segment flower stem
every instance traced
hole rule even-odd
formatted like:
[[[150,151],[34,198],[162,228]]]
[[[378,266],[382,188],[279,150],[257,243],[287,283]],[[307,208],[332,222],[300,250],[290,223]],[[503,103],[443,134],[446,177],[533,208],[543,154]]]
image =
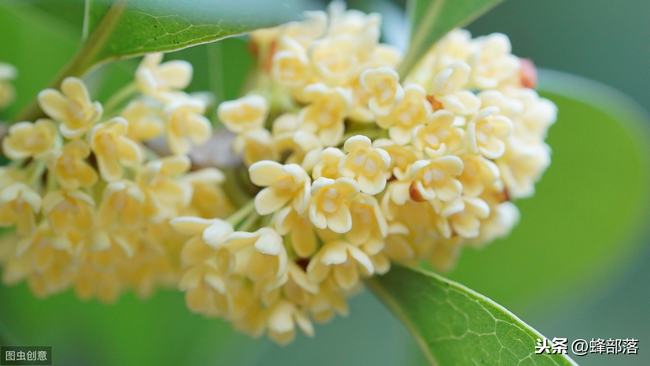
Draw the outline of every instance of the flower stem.
[[[254,211],[249,214],[249,215],[241,224],[238,228],[237,230],[242,231],[248,231],[255,223],[259,218],[259,215]]]
[[[241,169],[241,166],[223,169],[226,178],[223,184],[223,188],[225,192],[234,204],[237,206],[243,205],[250,201],[251,197],[243,190],[239,180],[238,175],[237,169]]]
[[[126,101],[132,97],[137,93],[138,89],[135,83],[131,82],[123,87],[119,90],[112,96],[108,99],[104,105],[104,112],[106,115],[110,115],[120,106]]]
[[[30,185],[33,185],[37,183],[43,174],[45,170],[45,163],[44,163],[40,161],[32,161],[32,162],[28,168],[28,177],[29,177],[28,181]]]
[[[227,221],[234,226],[237,226],[243,219],[248,217],[254,209],[254,200],[252,199],[242,206],[235,212],[228,217]]]

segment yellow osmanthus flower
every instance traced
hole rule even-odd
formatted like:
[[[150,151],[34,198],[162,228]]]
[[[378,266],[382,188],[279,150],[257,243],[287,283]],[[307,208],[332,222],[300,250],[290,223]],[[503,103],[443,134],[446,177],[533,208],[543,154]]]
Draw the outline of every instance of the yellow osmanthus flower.
[[[471,35],[468,30],[458,29],[454,29],[434,45],[433,50],[424,58],[433,61],[433,67],[435,70],[439,70],[455,62],[467,60],[474,50],[472,43]],[[423,65],[422,67],[426,73],[426,68],[430,65]],[[433,76],[432,72],[429,76]]]
[[[500,170],[503,182],[508,189],[509,195],[514,198],[522,198],[531,196],[534,192],[534,185],[540,176],[550,163],[550,156],[549,147],[544,144],[526,144],[519,142],[511,141],[504,155],[498,160],[497,164]]]
[[[541,98],[534,90],[526,89],[510,88],[504,91],[505,97],[509,98],[509,102],[518,106],[507,115],[512,120],[519,120],[520,123],[513,123],[513,135],[517,138],[522,140],[531,142],[542,143],[546,136],[546,132],[551,125],[555,122],[557,115],[557,108],[551,101]]]
[[[393,261],[412,264],[421,259],[429,259],[435,245],[443,236],[436,230],[436,224],[439,216],[435,211],[433,205],[428,202],[407,201],[398,205],[385,197],[382,201],[382,210],[389,223],[387,236],[385,242],[385,254]]]
[[[192,76],[192,67],[188,62],[181,60],[175,60],[162,63],[163,55],[162,53],[147,54],[143,59],[136,72],[136,82],[138,87],[144,94],[158,97],[167,93],[177,91],[186,88],[190,83]]]
[[[352,104],[350,92],[341,88],[330,88],[322,84],[313,84],[305,88],[306,97],[310,104],[302,110],[299,117],[302,124],[302,128],[317,135],[322,143],[328,145],[334,145],[338,143],[343,136],[344,128],[344,119]]]
[[[42,202],[41,197],[29,187],[22,183],[15,183],[3,188],[0,192],[0,226],[5,227],[15,225],[19,235],[26,235],[35,227],[35,215],[39,213],[41,208]]]
[[[388,129],[390,137],[399,144],[406,144],[411,141],[412,133],[412,129],[421,124],[428,122],[433,111],[431,106],[426,99],[426,92],[424,88],[416,84],[409,84],[404,87],[404,96],[391,110],[386,116],[377,116],[377,123],[380,127]]]
[[[303,268],[294,262],[290,261],[287,273],[288,277],[287,281],[284,286],[275,290],[275,293],[271,294],[271,297],[276,296],[280,297],[284,296],[288,300],[300,307],[307,308],[309,307],[310,300],[319,293],[320,287],[318,284],[313,283],[308,279],[307,274]]]
[[[275,159],[277,155],[276,147],[271,134],[268,130],[261,128],[240,133],[236,138],[233,145],[233,150],[242,156],[245,163],[249,165],[262,160]]]
[[[53,232],[48,228],[41,225],[30,238],[25,238],[14,250],[14,255],[6,265],[3,278],[5,283],[12,284],[26,279],[31,290],[37,297],[44,297],[60,291],[70,285],[72,278],[72,261],[70,256],[66,251],[58,249],[54,246]]]
[[[305,211],[310,197],[310,188],[311,180],[302,167],[296,164],[291,164],[283,165],[273,161],[266,160],[258,162],[250,166],[249,171],[252,183],[265,188],[256,195],[255,200],[255,207],[258,213],[265,215],[275,212],[279,210],[286,205],[291,205],[297,212],[301,213]]]
[[[355,199],[350,208],[353,222],[352,229],[346,234],[346,238],[353,244],[361,246],[374,254],[383,249],[384,243],[384,239],[387,235],[388,231],[388,223],[375,197],[368,195],[360,194]]]
[[[183,98],[169,105],[166,112],[167,116],[167,139],[169,146],[173,153],[178,154],[187,154],[190,150],[192,144],[199,145],[205,142],[209,139],[211,132],[211,125],[209,121],[203,114],[205,111],[205,106],[203,102],[195,99],[190,99]]]
[[[128,137],[135,141],[149,140],[160,136],[164,130],[162,117],[160,111],[154,106],[149,103],[145,100],[135,100],[127,105],[121,115],[121,116],[128,121]]]
[[[290,207],[286,207],[276,213],[274,217],[275,228],[278,233],[288,239],[288,241],[296,255],[301,258],[309,258],[316,250],[318,244],[318,240],[313,226],[306,213],[301,214],[297,212]]]
[[[487,203],[480,198],[472,197],[463,197],[446,205],[441,211],[443,219],[439,221],[439,228],[444,237],[448,238],[452,237],[452,232],[463,238],[474,238],[478,236],[480,232],[481,219],[486,219],[489,215],[490,209]]]
[[[461,156],[464,164],[464,168],[462,173],[458,178],[463,186],[463,194],[466,196],[477,197],[483,193],[491,190],[502,191],[503,189],[501,181],[499,179],[501,174],[497,165],[492,161],[480,155],[473,155],[470,154]]]
[[[237,313],[249,308],[252,294],[245,290],[242,292],[230,290],[241,285],[242,280],[247,279],[255,284],[254,290],[268,293],[287,281],[288,262],[287,255],[280,236],[272,229],[262,228],[252,233],[234,231],[230,224],[221,220],[209,220],[190,217],[180,217],[172,220],[172,224],[178,230],[191,236],[183,251],[183,261],[188,268],[181,282],[181,288],[188,290],[186,299],[190,308],[195,311],[210,315],[220,314],[235,321],[239,326],[245,326]],[[243,306],[231,306],[238,302]],[[248,305],[240,303],[244,300]]]
[[[455,61],[446,66],[437,73],[434,78],[431,89],[433,99],[437,101],[447,110],[456,114],[464,116],[472,115],[477,112],[480,106],[480,100],[474,93],[466,89],[468,85],[471,69],[465,62]]]
[[[456,152],[462,147],[464,132],[461,128],[454,126],[455,119],[453,114],[447,111],[441,110],[434,113],[431,117],[430,121],[423,125],[418,125],[413,131],[413,146],[420,151],[425,152],[428,156],[433,157]]]
[[[98,225],[106,230],[110,229],[117,231],[127,228],[137,228],[147,220],[147,216],[146,197],[144,192],[133,182],[125,180],[110,182],[104,190],[102,198],[97,215]]]
[[[497,204],[488,202],[490,206],[490,216],[487,218],[481,221],[480,233],[478,237],[471,240],[472,245],[477,246],[482,246],[492,240],[508,235],[514,226],[519,221],[520,215],[516,206],[511,202],[506,201]]]
[[[467,130],[467,137],[469,140],[469,149],[473,152],[479,152],[489,159],[495,159],[501,157],[505,152],[507,140],[512,131],[512,123],[508,118],[502,115],[498,114],[498,108],[490,107],[480,111],[473,120],[468,123]]]
[[[318,76],[329,84],[335,86],[344,85],[352,81],[357,74],[358,70],[361,65],[361,58],[366,58],[362,54],[364,45],[359,43],[366,40],[360,40],[344,35],[339,36],[323,38],[314,42],[310,48],[309,53],[310,60]]]
[[[339,149],[333,147],[329,147],[322,150],[312,150],[312,152],[305,157],[305,161],[303,164],[307,167],[311,167],[313,179],[317,179],[323,177],[333,179],[339,178],[341,175],[341,163],[346,155]]]
[[[305,49],[296,41],[288,37],[280,38],[281,50],[275,53],[273,57],[272,68],[273,75],[276,79],[281,80],[283,84],[291,88],[300,88],[310,83],[314,79],[310,65]]]
[[[346,9],[344,2],[335,2],[330,5],[328,9],[330,20],[328,32],[331,36],[346,35],[352,35],[361,38],[369,38],[376,41],[379,37],[380,33],[381,18],[379,14],[375,13],[366,14],[360,11],[352,9]]]
[[[193,193],[189,211],[187,212],[200,217],[227,217],[233,210],[233,204],[221,185],[225,180],[224,174],[219,170],[215,168],[206,168],[198,171],[188,173],[183,177],[182,181],[190,185]]]
[[[312,133],[302,130],[296,130],[292,132],[284,131],[274,130],[274,150],[273,152],[279,156],[286,156],[286,163],[292,163],[299,164],[304,166],[315,163],[312,155],[308,160],[308,156],[313,154],[322,148],[322,145],[318,137]]]
[[[190,161],[186,156],[178,155],[151,161],[143,166],[135,180],[138,185],[144,190],[148,198],[148,209],[152,220],[157,222],[175,217],[180,209],[186,207],[192,198],[191,193],[191,186],[181,180],[182,176],[187,173],[190,167]]]
[[[43,213],[49,225],[58,241],[63,248],[72,252],[78,254],[84,249],[84,245],[89,236],[93,235],[93,222],[95,203],[92,197],[81,191],[77,190],[68,192],[62,191],[50,191],[43,199]],[[101,241],[90,240],[89,245],[94,246],[98,246],[102,245]]]
[[[268,321],[269,337],[281,344],[288,344],[294,339],[296,326],[302,330],[307,336],[313,336],[314,332],[313,327],[306,314],[298,308],[291,302],[285,300],[281,300],[271,307]]]
[[[202,256],[195,256],[198,251],[202,251],[204,245],[213,249],[217,249],[224,246],[227,241],[234,232],[233,226],[226,221],[218,219],[207,219],[196,217],[184,216],[174,218],[170,221],[175,230],[183,234],[191,236],[190,241],[192,245],[184,247],[183,260],[186,264],[191,264],[201,260]],[[221,268],[226,271],[233,268]]]
[[[390,268],[390,260],[385,252],[385,240],[389,231],[388,223],[375,197],[362,194],[357,196],[351,208],[353,224],[351,231],[346,234],[346,238],[352,243],[360,247],[361,250],[369,256],[374,268],[374,273],[379,274],[385,274]]]
[[[380,148],[373,147],[371,141],[368,137],[361,135],[357,135],[346,140],[343,148],[347,155],[341,160],[341,172],[343,176],[355,179],[358,184],[361,191],[370,194],[377,194],[383,191],[386,185],[386,181],[390,176],[389,169],[391,161],[390,155],[384,150]]]
[[[321,282],[318,293],[313,296],[310,300],[308,307],[314,319],[318,322],[324,323],[332,319],[337,314],[344,316],[348,315],[349,311],[346,299],[349,295],[347,291],[341,291],[340,288],[333,278]]]
[[[234,232],[223,245],[235,253],[235,266],[233,272],[241,274],[255,283],[255,287],[265,291],[269,291],[283,284],[287,279],[287,270],[288,262],[287,253],[280,235],[272,229],[268,228],[262,228],[253,233],[245,232]]]
[[[95,126],[90,135],[90,145],[98,163],[100,173],[105,180],[110,182],[120,179],[123,174],[123,165],[130,166],[134,166],[141,162],[143,157],[139,146],[132,140],[127,137],[128,128],[128,124],[126,120],[120,117],[116,117],[109,121]]]
[[[404,92],[399,82],[399,77],[397,73],[393,68],[386,67],[375,68],[367,69],[361,74],[360,79],[364,91],[370,95],[368,103],[370,109],[374,114],[379,116],[388,114],[395,103],[400,101],[403,96]]]
[[[378,42],[380,18],[376,13],[367,15],[360,12],[346,11],[340,3],[333,3],[330,9],[330,20],[326,35],[314,41],[309,47],[311,62],[317,72],[322,79],[333,85],[341,85],[349,82],[359,74],[361,68],[368,60]]]
[[[240,133],[261,128],[263,125],[268,113],[268,105],[266,99],[258,95],[252,94],[236,100],[223,102],[219,105],[218,112],[218,117],[231,132]]]
[[[310,45],[315,40],[323,36],[327,30],[328,22],[328,18],[326,13],[321,11],[308,11],[304,13],[305,20],[290,22],[277,28],[279,32],[276,36],[287,37],[297,41],[301,46],[306,47]]]
[[[390,139],[378,139],[373,141],[373,146],[385,150],[389,155],[391,159],[391,172],[393,176],[399,179],[405,179],[408,173],[409,167],[422,156],[419,151],[410,145],[401,145]]]
[[[51,121],[46,119],[40,119],[34,123],[26,122],[20,122],[13,125],[9,128],[8,135],[3,141],[3,152],[11,159],[17,160],[32,157],[38,158],[53,148],[56,141],[57,132],[55,124]]]
[[[211,312],[222,313],[226,311],[223,304],[214,303],[211,299],[215,299],[216,295],[220,301],[225,295],[225,276],[233,269],[230,253],[226,250],[218,250],[234,231],[233,226],[223,220],[205,219],[194,217],[177,217],[170,221],[175,230],[190,237],[183,246],[181,256],[182,266],[186,269],[179,284],[180,288],[186,291],[186,301],[191,310],[209,315]]]
[[[463,163],[461,159],[456,156],[450,155],[428,160],[417,160],[411,167],[410,173],[412,177],[412,182],[410,188],[411,197],[415,200],[432,200],[451,201],[459,197],[462,191],[462,185],[457,178],[463,171]]]
[[[58,183],[63,187],[67,189],[74,190],[80,187],[88,188],[94,185],[98,178],[97,174],[93,168],[86,160],[89,156],[91,152],[90,148],[83,140],[75,140],[64,145],[62,149],[53,154],[50,170],[54,175]]]
[[[360,190],[356,182],[352,179],[343,177],[335,179],[321,177],[314,181],[311,188],[312,196],[309,207],[309,215],[310,219],[315,226],[320,229],[329,229],[337,233],[345,233],[351,230],[352,226],[352,218],[350,210],[350,206],[354,198]]]
[[[444,68],[434,76],[431,92],[435,95],[449,95],[462,89],[468,84],[471,68],[466,63],[457,61],[450,64]]]
[[[519,60],[515,56],[511,54],[511,46],[508,37],[502,34],[496,33],[475,40],[476,50],[469,58],[469,62],[472,70],[471,82],[478,87],[483,89],[488,88],[496,88],[509,81],[513,76],[518,74],[519,68]]]
[[[391,261],[395,261],[401,263],[411,263],[415,260],[424,256],[423,253],[416,253],[415,247],[421,246],[421,243],[411,243],[406,237],[411,233],[408,227],[404,224],[397,222],[393,222],[388,226],[387,235],[384,242],[384,248],[383,252]],[[410,202],[402,207],[405,207],[413,205],[418,208],[421,204]]]
[[[62,134],[67,138],[77,138],[92,128],[93,124],[99,120],[102,114],[102,105],[98,102],[92,102],[90,96],[86,87],[80,79],[69,77],[64,79],[61,85],[61,92],[53,89],[47,89],[39,93],[38,98],[39,103],[44,112],[56,121],[61,122],[60,129]]]
[[[330,275],[334,279],[337,285],[344,289],[348,290],[358,285],[360,276],[369,276],[373,273],[374,268],[370,259],[364,252],[355,246],[345,241],[333,241],[325,244],[311,260],[307,268],[307,274],[309,279],[314,282],[319,283],[325,281]]]

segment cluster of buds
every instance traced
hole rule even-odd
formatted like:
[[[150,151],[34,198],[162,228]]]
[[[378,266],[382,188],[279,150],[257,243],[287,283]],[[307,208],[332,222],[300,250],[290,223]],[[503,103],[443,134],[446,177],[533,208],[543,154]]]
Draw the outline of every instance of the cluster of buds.
[[[46,89],[38,98],[50,118],[13,125],[2,147],[13,162],[0,173],[0,224],[16,226],[13,244],[4,243],[5,281],[14,282],[26,277],[35,293],[44,296],[73,285],[82,298],[94,295],[110,301],[125,287],[147,294],[156,285],[175,284],[185,293],[187,306],[196,313],[228,319],[236,328],[256,337],[265,333],[280,344],[293,340],[297,328],[312,336],[312,321],[322,322],[348,311],[346,298],[360,289],[364,278],[388,272],[392,263],[416,264],[425,259],[441,270],[451,267],[463,246],[478,246],[508,233],[520,216],[511,200],[532,195],[535,184],[550,162],[550,150],[544,142],[547,129],[555,121],[556,107],[535,93],[535,69],[531,62],[512,56],[508,39],[500,33],[474,39],[464,30],[454,30],[436,43],[409,74],[401,78],[397,71],[402,54],[393,47],[379,42],[380,16],[343,9],[337,2],[326,12],[307,12],[305,20],[253,32],[251,39],[259,64],[255,85],[244,97],[219,104],[217,118],[233,136],[232,148],[242,159],[240,170],[225,177],[216,167],[188,172],[192,162],[186,157],[192,146],[208,139],[210,132],[203,101],[179,91],[188,84],[192,68],[180,61],[161,63],[161,55],[147,55],[136,73],[136,85],[141,94],[120,111],[103,112],[100,104],[92,102],[79,79],[64,80],[61,92]],[[159,158],[148,146],[162,137],[172,154]]]
[[[187,154],[192,144],[204,142],[211,134],[211,123],[202,115],[206,106],[204,101],[181,91],[191,81],[192,67],[184,61],[161,62],[161,53],[146,56],[137,71],[135,82],[122,91],[123,100],[115,99],[103,105],[92,100],[83,82],[76,78],[65,78],[59,90],[47,89],[38,94],[39,105],[48,117],[32,122],[17,122],[10,127],[2,145],[4,154],[11,162],[0,170],[0,225],[16,227],[14,231],[4,236],[1,250],[4,263],[4,281],[11,284],[25,279],[36,296],[48,296],[73,286],[80,298],[96,297],[107,302],[114,301],[123,290],[130,289],[145,297],[157,286],[177,286],[182,240],[168,222],[175,217],[188,214],[210,217],[227,215],[231,207],[219,185],[225,177],[218,169],[205,169],[190,172],[191,164]],[[158,156],[149,148],[157,140],[165,140],[171,152],[168,156]]]

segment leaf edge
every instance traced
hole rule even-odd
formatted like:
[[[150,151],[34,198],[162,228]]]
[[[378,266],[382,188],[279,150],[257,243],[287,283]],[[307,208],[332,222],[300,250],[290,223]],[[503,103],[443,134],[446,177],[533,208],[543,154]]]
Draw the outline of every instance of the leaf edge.
[[[467,294],[483,304],[489,305],[513,318],[514,321],[523,326],[523,328],[519,327],[522,331],[528,332],[539,338],[546,338],[545,336],[502,305],[482,294],[462,284],[430,271],[418,267],[410,266],[394,265],[399,269],[411,271],[435,281],[437,286],[446,286]],[[394,296],[389,293],[380,282],[381,276],[368,279],[364,282],[372,292],[391,312],[406,327],[430,365],[435,366],[439,364],[435,357],[428,346],[425,339],[421,336],[412,322],[402,311]],[[558,355],[566,361],[566,365],[579,366],[574,360],[566,355]]]

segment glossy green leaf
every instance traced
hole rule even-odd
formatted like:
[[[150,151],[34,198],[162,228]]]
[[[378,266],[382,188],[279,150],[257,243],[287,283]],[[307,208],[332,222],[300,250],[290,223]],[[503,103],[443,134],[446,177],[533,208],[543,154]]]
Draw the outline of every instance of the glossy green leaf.
[[[89,0],[84,32],[94,56],[89,62],[101,62],[113,59],[135,56],[153,52],[165,52],[211,42],[259,28],[272,26],[298,17],[302,8],[297,0],[268,1],[252,0],[229,1],[221,0],[200,0],[188,2],[183,1],[133,0],[108,2],[111,7],[107,6],[106,0]],[[100,40],[100,45],[90,44],[95,40]]]
[[[536,340],[544,337],[507,310],[486,297],[457,283],[430,272],[398,266],[394,266],[388,274],[369,281],[370,288],[405,325],[410,331],[431,365],[570,365],[574,363],[567,357],[560,354],[535,354]]]
[[[559,110],[557,122],[551,127],[547,141],[552,149],[552,163],[536,186],[536,193],[532,198],[515,202],[521,211],[521,220],[508,237],[494,242],[479,250],[469,249],[462,252],[459,265],[449,276],[492,298],[511,309],[525,316],[547,310],[550,298],[556,307],[564,299],[573,299],[584,293],[601,289],[603,280],[613,278],[637,254],[643,241],[641,237],[647,230],[650,177],[650,135],[648,131],[648,116],[630,99],[610,88],[598,83],[563,73],[546,71],[540,73],[542,95],[554,102]]]
[[[503,0],[409,0],[408,5],[409,18],[411,23],[410,45],[407,52],[400,66],[400,74],[405,75],[437,40],[456,27],[462,27]]]

